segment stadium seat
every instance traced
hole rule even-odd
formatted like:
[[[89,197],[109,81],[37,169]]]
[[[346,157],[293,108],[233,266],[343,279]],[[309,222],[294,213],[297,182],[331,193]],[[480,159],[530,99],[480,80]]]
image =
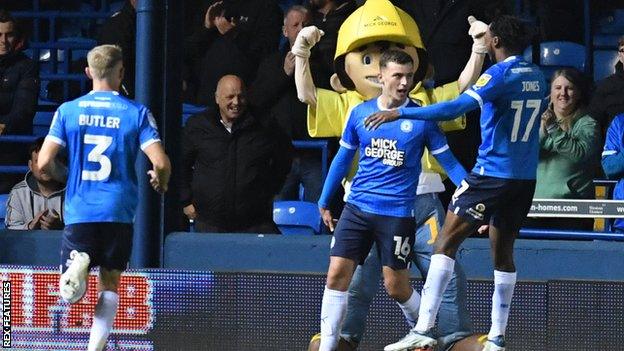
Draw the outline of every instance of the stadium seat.
[[[38,136],[46,136],[49,130],[50,125],[54,114],[54,112],[39,111],[35,113],[35,116],[33,120],[33,135]]]
[[[274,201],[273,218],[281,232],[285,235],[301,234],[306,235],[311,235],[320,234],[321,230],[321,219],[317,205],[315,203],[300,201]]]
[[[594,68],[593,75],[594,81],[598,81],[614,73],[615,71],[615,65],[618,59],[618,50],[595,50],[593,53],[593,60]]]
[[[207,108],[204,106],[196,105],[184,103],[182,107],[182,125],[183,127],[186,123],[189,117],[195,114],[197,114],[205,110]]]
[[[573,67],[584,73],[586,64],[586,49],[583,45],[571,42],[564,41],[540,42],[540,62],[538,64],[542,69],[547,80],[549,81],[553,73],[558,69],[566,67]],[[523,53],[524,58],[529,62],[532,62],[532,51],[533,47],[529,46]]]
[[[620,35],[616,34],[595,34],[593,37],[593,45],[594,49],[598,48],[600,49],[617,50],[618,46],[617,45]]]
[[[5,227],[5,220],[7,205],[9,194],[0,194],[0,229],[4,229]]]

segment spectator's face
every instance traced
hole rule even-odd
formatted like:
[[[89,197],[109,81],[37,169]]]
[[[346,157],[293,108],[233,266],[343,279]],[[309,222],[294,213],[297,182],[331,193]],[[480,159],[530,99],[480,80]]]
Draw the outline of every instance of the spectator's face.
[[[575,111],[578,101],[580,93],[576,87],[567,79],[561,75],[552,81],[551,87],[551,92],[550,97],[556,112],[563,112],[564,115],[568,115]]]
[[[17,40],[17,36],[15,31],[13,22],[0,22],[0,55],[5,55],[13,51]]]
[[[293,10],[288,13],[284,20],[283,34],[288,40],[291,46],[293,45],[296,38],[298,34],[303,27],[307,25],[308,21],[308,16],[302,12]]]
[[[408,96],[411,87],[413,83],[414,73],[413,64],[400,64],[393,62],[388,62],[386,67],[381,68],[379,78],[382,85],[382,94],[388,98],[396,102],[403,102]]]
[[[42,171],[38,166],[38,151],[31,154],[31,158],[28,163],[29,168],[31,171],[35,179],[39,182],[48,182],[52,180],[52,177],[48,174]]]
[[[232,122],[239,117],[244,114],[247,105],[245,88],[242,82],[239,78],[231,76],[227,76],[221,79],[217,87],[216,98],[216,102],[219,107],[220,114],[222,119],[227,122]]]

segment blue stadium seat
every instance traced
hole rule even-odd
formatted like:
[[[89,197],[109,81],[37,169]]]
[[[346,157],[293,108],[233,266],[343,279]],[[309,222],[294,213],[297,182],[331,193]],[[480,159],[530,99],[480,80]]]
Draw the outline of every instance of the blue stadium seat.
[[[49,130],[50,125],[54,114],[54,112],[40,111],[35,113],[35,116],[33,120],[33,135],[38,136],[46,136]]]
[[[540,42],[540,62],[538,64],[542,69],[547,80],[549,81],[553,73],[558,69],[566,67],[573,67],[584,73],[586,64],[586,49],[583,45],[571,42],[564,41]],[[524,58],[529,62],[532,62],[532,46],[528,46],[523,53]]]
[[[204,106],[196,105],[184,103],[182,107],[182,125],[183,127],[186,123],[189,117],[195,114],[197,114],[205,110],[207,108]]]
[[[624,9],[615,9],[613,12],[596,20],[595,19],[596,25],[595,32],[599,33],[603,33],[616,34],[621,35],[624,31]]]
[[[285,235],[299,234],[310,235],[320,234],[321,230],[321,218],[318,210],[318,206],[314,203],[301,201],[274,201],[273,218],[281,232]]]
[[[5,227],[5,222],[4,220],[6,215],[7,203],[9,195],[10,194],[0,194],[0,229],[4,229]]]
[[[615,65],[618,59],[618,50],[595,50],[593,53],[593,60],[594,68],[593,75],[594,81],[598,81],[614,73],[615,71]]]
[[[617,44],[619,39],[621,35],[615,34],[599,34],[601,33],[593,35],[593,47],[596,48],[613,50],[617,50],[618,46]]]

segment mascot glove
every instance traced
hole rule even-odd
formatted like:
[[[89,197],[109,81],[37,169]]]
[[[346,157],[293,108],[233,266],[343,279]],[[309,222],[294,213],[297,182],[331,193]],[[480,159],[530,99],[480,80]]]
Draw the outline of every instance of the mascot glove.
[[[314,26],[309,26],[304,28],[299,32],[295,41],[291,49],[291,52],[298,57],[309,58],[310,54],[310,50],[313,46],[319,42],[320,38],[324,35],[323,31]]]
[[[485,33],[488,29],[488,25],[483,22],[478,20],[473,16],[469,16],[468,19],[470,26],[468,33],[472,38],[473,40],[472,52],[479,54],[485,54],[488,52],[486,43],[485,42]]]

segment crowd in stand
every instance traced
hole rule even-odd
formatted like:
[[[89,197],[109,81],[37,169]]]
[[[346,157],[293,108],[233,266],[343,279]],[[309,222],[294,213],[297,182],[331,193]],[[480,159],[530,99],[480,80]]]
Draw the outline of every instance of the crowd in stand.
[[[185,102],[206,106],[208,110],[191,118],[184,128],[182,143],[182,166],[180,212],[195,221],[198,231],[279,233],[272,220],[273,200],[299,200],[301,183],[304,201],[317,202],[322,188],[321,159],[319,150],[293,150],[288,140],[311,140],[306,125],[307,106],[299,100],[295,86],[295,57],[290,51],[300,30],[312,24],[325,33],[311,53],[310,66],[315,87],[331,89],[338,30],[343,21],[364,1],[344,0],[275,1],[259,0],[207,1],[194,1],[202,11],[186,7],[189,26],[184,42],[183,93]],[[594,199],[593,179],[605,176],[618,181],[624,177],[623,129],[620,125],[624,119],[624,40],[618,42],[619,57],[612,75],[597,83],[595,89],[584,74],[572,68],[561,69],[552,76],[548,109],[540,117],[540,160],[535,198]],[[454,81],[470,56],[472,40],[466,35],[468,14],[488,23],[494,16],[510,11],[505,1],[411,1],[395,0],[395,4],[410,14],[419,24],[433,74],[428,84],[441,85]],[[34,166],[41,139],[28,148],[21,144],[3,142],[0,151],[0,165],[28,164],[31,171],[18,177],[0,174],[0,193],[10,193],[5,225],[10,229],[59,229],[62,225],[62,194],[64,185],[52,182]],[[0,135],[31,135],[39,88],[37,65],[24,54],[26,39],[14,18],[4,10],[0,12]],[[126,72],[121,93],[134,98],[136,0],[127,0],[121,10],[104,23],[97,39],[98,44],[116,44],[123,49]],[[465,167],[473,166],[479,140],[477,118],[469,118],[467,129],[448,133],[450,148]],[[594,229],[592,220],[534,220],[527,225],[543,228]],[[619,182],[613,197],[624,198],[624,183]],[[616,221],[616,229],[624,230],[624,225]]]

